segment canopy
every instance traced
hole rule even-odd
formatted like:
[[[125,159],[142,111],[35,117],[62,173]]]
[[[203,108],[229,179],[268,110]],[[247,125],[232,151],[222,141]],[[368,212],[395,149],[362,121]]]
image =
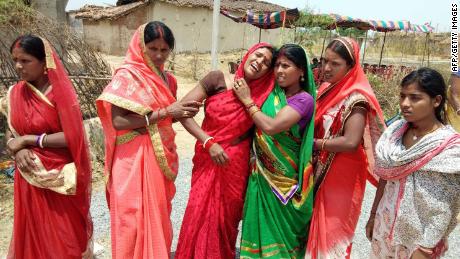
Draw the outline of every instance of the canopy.
[[[273,29],[281,27],[294,27],[295,21],[299,18],[299,13],[298,8],[275,12],[254,13],[252,10],[247,10],[245,15],[241,16],[232,15],[228,10],[221,9],[220,13],[236,22],[241,23],[248,23],[259,28],[264,29]]]

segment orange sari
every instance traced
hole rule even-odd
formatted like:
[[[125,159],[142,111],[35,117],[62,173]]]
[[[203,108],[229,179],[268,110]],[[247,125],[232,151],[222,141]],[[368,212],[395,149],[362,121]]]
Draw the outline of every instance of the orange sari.
[[[320,86],[317,99],[317,112],[315,118],[315,138],[324,139],[331,139],[343,135],[344,125],[354,106],[359,103],[365,103],[369,108],[362,145],[354,152],[333,153],[325,150],[320,152],[315,169],[315,199],[307,249],[307,258],[350,258],[351,248],[354,233],[359,217],[367,179],[375,185],[377,183],[376,178],[372,173],[374,161],[373,151],[380,135],[384,128],[384,122],[381,109],[373,91],[360,65],[359,58],[359,46],[354,40],[342,37],[338,39],[345,45],[355,61],[355,65],[340,81],[333,85],[325,82]]]
[[[51,89],[46,96],[26,81],[21,81],[9,89],[8,96],[8,119],[9,127],[14,136],[50,134],[63,132],[68,148],[51,148],[27,147],[33,152],[38,169],[31,172],[24,172],[16,168],[14,187],[14,219],[13,236],[9,251],[8,258],[27,258],[31,259],[52,258],[92,258],[92,224],[89,210],[90,206],[91,184],[91,170],[88,147],[85,137],[81,113],[76,94],[61,62],[49,43],[42,38],[45,47],[46,59],[46,69]]]
[[[141,25],[133,36],[123,65],[117,69],[112,80],[97,101],[98,113],[104,128],[106,157],[105,171],[107,179],[107,197],[110,211],[111,223],[112,258],[168,258],[173,235],[170,219],[171,207],[171,201],[175,193],[174,181],[178,168],[178,159],[174,141],[175,133],[172,127],[172,118],[168,117],[154,124],[147,126],[148,133],[141,134],[134,130],[114,130],[112,123],[111,106],[115,105],[140,115],[166,107],[175,102],[176,80],[169,73],[162,77],[162,68],[156,68],[145,53],[144,32],[145,25]]]

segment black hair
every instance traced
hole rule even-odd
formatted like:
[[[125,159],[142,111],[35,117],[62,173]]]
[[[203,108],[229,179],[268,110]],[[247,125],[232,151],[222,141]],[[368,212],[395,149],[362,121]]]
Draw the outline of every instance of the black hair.
[[[439,72],[433,69],[429,68],[423,67],[410,73],[402,79],[401,86],[403,88],[417,82],[419,89],[427,94],[432,98],[434,98],[437,96],[441,96],[442,98],[440,105],[435,109],[435,116],[440,122],[444,124],[446,123],[445,112],[445,107],[447,86],[443,77]]]
[[[347,65],[353,67],[355,64],[355,62],[349,51],[342,41],[341,41],[337,39],[333,39],[328,45],[326,49],[330,49],[334,52],[338,54],[339,56],[345,60]]]
[[[42,40],[38,37],[34,35],[30,34],[26,34],[28,35],[22,35],[15,39],[10,47],[10,53],[12,53],[14,48],[18,47],[22,49],[28,54],[33,56],[39,60],[44,61],[46,57],[44,44]]]
[[[308,68],[306,62],[307,62],[307,58],[304,49],[298,45],[294,44],[283,44],[278,51],[277,58],[281,56],[284,56],[292,62],[299,68],[303,70],[304,74],[303,73],[304,81],[299,83],[303,89],[307,86],[308,79]]]
[[[313,64],[314,63],[318,63],[318,59],[316,57],[312,59]]]
[[[171,50],[173,50],[175,46],[175,39],[171,29],[162,22],[158,21],[152,21],[147,24],[144,29],[144,43],[146,44],[153,41],[157,39],[163,39],[168,45]]]

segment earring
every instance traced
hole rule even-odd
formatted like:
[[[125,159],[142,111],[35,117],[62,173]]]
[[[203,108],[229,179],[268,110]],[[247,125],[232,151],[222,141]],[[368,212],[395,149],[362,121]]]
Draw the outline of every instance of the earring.
[[[47,70],[45,69],[43,74],[46,75],[47,75]]]
[[[300,79],[301,82],[305,82],[303,81],[305,80],[303,74]]]

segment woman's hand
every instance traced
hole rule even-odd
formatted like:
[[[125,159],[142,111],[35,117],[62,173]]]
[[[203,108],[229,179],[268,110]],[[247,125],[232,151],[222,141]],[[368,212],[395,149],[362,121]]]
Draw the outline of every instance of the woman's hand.
[[[179,120],[177,119],[189,118],[193,117],[198,113],[199,109],[199,108],[202,104],[201,102],[193,101],[176,101],[176,102],[172,104],[166,108],[167,112],[168,116],[169,115],[174,119]]]
[[[15,158],[16,166],[23,172],[31,172],[35,170],[39,170],[35,162],[35,157],[32,151],[28,149],[21,149],[15,154]]]
[[[229,158],[222,147],[217,143],[214,143],[209,149],[209,153],[211,157],[211,158],[215,164],[223,166],[224,165],[229,161]]]
[[[419,248],[414,251],[411,257],[411,259],[428,259],[432,258],[433,253],[432,249],[426,248]]]
[[[370,242],[372,241],[373,231],[374,226],[375,214],[371,214],[365,227],[366,236]]]
[[[24,137],[20,136],[22,137],[16,137],[9,141],[7,145],[7,151],[10,156],[14,156],[19,150],[24,149],[27,145],[27,144]]]
[[[252,103],[253,103],[251,96],[250,88],[249,87],[244,79],[237,79],[234,84],[233,89],[234,92],[240,101],[246,106],[247,106]]]

